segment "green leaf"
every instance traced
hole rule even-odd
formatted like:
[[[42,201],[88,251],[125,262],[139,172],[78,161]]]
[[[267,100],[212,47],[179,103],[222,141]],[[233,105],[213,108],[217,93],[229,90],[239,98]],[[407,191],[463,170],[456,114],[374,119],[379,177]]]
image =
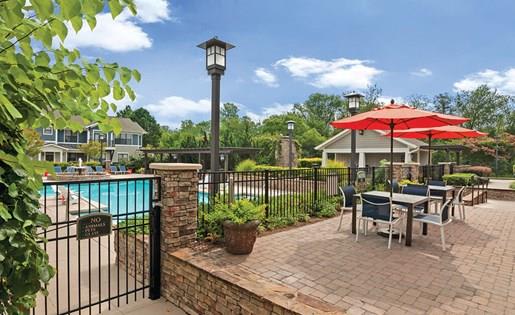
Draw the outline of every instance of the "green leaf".
[[[123,8],[119,1],[117,0],[109,0],[108,5],[112,15],[113,19],[115,18],[122,12]]]
[[[103,68],[104,75],[107,81],[110,82],[114,79],[116,71],[112,68],[111,67],[106,65]]]
[[[8,189],[8,193],[10,197],[15,198],[18,196],[18,191],[16,185],[13,183],[9,185]]]
[[[135,69],[133,69],[132,72],[132,77],[138,82],[140,82],[141,78],[141,75],[139,71]]]
[[[77,34],[80,31],[83,25],[83,19],[79,16],[75,16],[70,20],[72,25],[72,26]]]
[[[86,20],[91,30],[92,30],[96,27],[97,21],[95,17],[86,16]]]
[[[14,119],[22,118],[23,117],[22,115],[6,97],[2,94],[0,94],[0,105],[7,110],[7,111],[11,116]]]
[[[84,13],[91,17],[95,17],[94,16],[102,11],[104,5],[103,0],[88,0],[83,2],[83,9]]]
[[[70,20],[74,17],[79,16],[81,12],[81,4],[80,0],[60,0],[59,3],[61,7],[62,13],[65,19]]]
[[[5,221],[7,221],[12,218],[11,214],[9,212],[2,203],[1,205],[0,203],[0,217]]]
[[[52,0],[32,0],[31,3],[34,9],[40,20],[44,21],[45,20],[49,18],[52,14],[54,10],[53,4]]]
[[[126,67],[121,67],[120,70],[120,78],[123,84],[127,84],[130,80],[132,76],[131,71],[131,70]]]
[[[50,58],[46,52],[42,51],[36,55],[35,60],[36,65],[41,66],[48,66],[50,62]]]
[[[124,98],[125,94],[124,90],[121,88],[120,83],[119,81],[114,81],[113,88],[113,98],[116,100],[121,100]]]

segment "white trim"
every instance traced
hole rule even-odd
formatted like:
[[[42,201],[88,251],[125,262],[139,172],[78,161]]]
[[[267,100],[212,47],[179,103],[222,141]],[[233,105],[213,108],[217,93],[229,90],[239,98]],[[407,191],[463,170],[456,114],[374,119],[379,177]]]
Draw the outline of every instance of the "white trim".
[[[341,132],[330,138],[319,145],[315,147],[315,150],[324,150],[324,148],[336,141],[344,137],[349,134],[350,134],[351,129],[346,129]],[[412,143],[408,140],[400,138],[394,138],[394,141],[401,143],[411,148],[419,149],[419,146],[413,143]],[[388,139],[387,137],[385,137],[385,136],[387,132],[382,130],[364,130],[367,131],[374,131],[382,136]]]
[[[361,153],[359,152],[368,153],[390,153],[390,148],[357,148],[355,153]],[[323,152],[330,153],[351,153],[351,149],[349,148],[345,148],[347,149],[324,149]],[[393,148],[393,152],[396,153],[402,153],[409,152],[409,148]]]
[[[42,129],[42,133],[43,135],[47,135],[51,136],[54,135],[54,129],[50,127],[46,128],[44,128]],[[49,133],[44,131],[46,130],[50,130],[50,132]]]

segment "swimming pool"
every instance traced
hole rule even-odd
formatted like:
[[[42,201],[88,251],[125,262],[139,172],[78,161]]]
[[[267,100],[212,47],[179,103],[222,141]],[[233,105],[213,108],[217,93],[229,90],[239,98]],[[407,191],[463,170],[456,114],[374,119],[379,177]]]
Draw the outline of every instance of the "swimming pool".
[[[101,204],[103,208],[113,215],[137,212],[144,212],[149,210],[151,206],[150,195],[149,191],[150,187],[150,180],[139,180],[137,181],[124,181],[93,183],[89,183],[58,185],[47,185],[40,192],[41,196],[44,196],[45,192],[47,197],[51,198],[55,198],[56,194],[56,190],[65,191],[68,187],[72,193],[83,199],[92,201]],[[207,203],[209,200],[209,194],[206,192],[198,192],[198,203]]]

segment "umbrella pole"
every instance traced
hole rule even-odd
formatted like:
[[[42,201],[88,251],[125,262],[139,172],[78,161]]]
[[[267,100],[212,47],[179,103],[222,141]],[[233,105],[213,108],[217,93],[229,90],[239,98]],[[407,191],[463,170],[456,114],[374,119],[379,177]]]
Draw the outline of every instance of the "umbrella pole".
[[[393,197],[393,139],[394,125],[393,120],[391,120],[390,125],[390,197]]]
[[[429,167],[428,168],[428,180],[431,180],[432,176],[431,161],[431,146],[432,136],[433,135],[429,134],[428,139],[428,163]]]

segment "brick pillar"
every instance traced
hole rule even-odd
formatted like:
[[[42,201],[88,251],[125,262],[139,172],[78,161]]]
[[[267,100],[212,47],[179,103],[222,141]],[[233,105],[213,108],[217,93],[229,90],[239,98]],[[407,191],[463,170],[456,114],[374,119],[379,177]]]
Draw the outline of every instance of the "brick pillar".
[[[393,165],[393,178],[398,181],[402,180],[402,167],[403,163],[399,162],[394,162]]]
[[[445,175],[450,174],[450,170],[451,164],[454,164],[451,162],[440,162],[437,164],[442,165],[443,165],[444,168],[443,173]]]
[[[155,175],[161,176],[161,202],[162,206],[161,215],[161,251],[165,253],[170,253],[186,246],[196,239],[197,219],[197,211],[198,171],[203,167],[199,164],[173,163],[151,163],[150,168]]]
[[[161,176],[161,201],[162,205],[161,214],[161,269],[160,288],[161,296],[170,301],[173,301],[174,295],[174,281],[173,276],[175,267],[172,262],[172,253],[192,243],[196,239],[197,219],[198,170],[202,168],[201,164],[173,163],[151,163],[150,170],[156,175]]]

